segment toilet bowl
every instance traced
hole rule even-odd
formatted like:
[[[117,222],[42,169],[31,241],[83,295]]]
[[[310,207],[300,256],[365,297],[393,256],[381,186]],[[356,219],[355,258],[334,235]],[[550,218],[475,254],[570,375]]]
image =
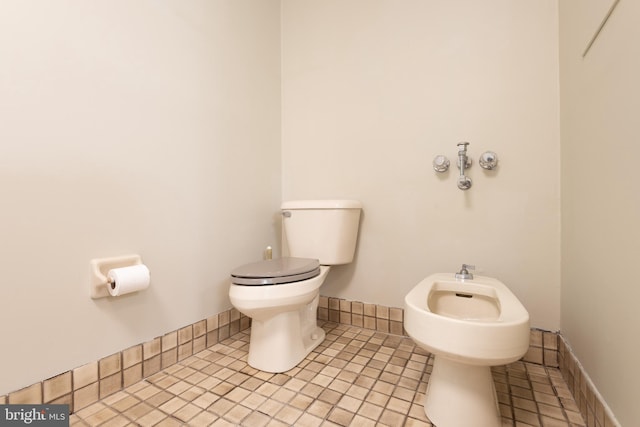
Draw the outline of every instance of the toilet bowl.
[[[326,334],[317,324],[317,311],[320,287],[324,282],[330,270],[330,266],[351,263],[354,257],[361,206],[361,202],[349,200],[309,200],[282,203],[282,212],[284,236],[290,256],[247,264],[232,270],[229,297],[234,308],[252,319],[248,359],[248,364],[257,369],[268,372],[284,372],[293,368],[324,340]]]
[[[252,318],[248,364],[254,368],[269,372],[283,372],[292,368],[324,340],[325,332],[316,325],[317,309],[319,298],[319,290],[330,269],[328,266],[319,266],[318,260],[297,258],[281,258],[246,265],[232,271],[232,282],[230,286],[229,295],[232,305],[241,312]],[[303,279],[296,279],[301,276],[310,276]]]
[[[433,274],[420,282],[405,297],[404,327],[409,335],[420,347],[434,354],[434,362],[425,397],[425,412],[430,421],[439,427],[500,427],[502,424],[490,367],[510,363],[519,359],[526,353],[529,346],[529,314],[514,294],[501,282],[494,278],[479,276],[464,280],[456,279],[454,274]]]

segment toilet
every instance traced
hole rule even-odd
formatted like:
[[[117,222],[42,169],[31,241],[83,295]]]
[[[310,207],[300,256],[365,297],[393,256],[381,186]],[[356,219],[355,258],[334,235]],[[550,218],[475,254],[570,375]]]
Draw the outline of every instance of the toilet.
[[[404,328],[418,346],[432,353],[434,357],[433,369],[429,379],[424,404],[425,412],[430,421],[439,427],[501,427],[502,423],[494,384],[490,367],[511,363],[519,359],[527,352],[529,345],[529,315],[526,309],[506,285],[494,278],[470,275],[472,279],[457,279],[455,274],[442,273],[429,276],[416,285],[405,297]]]
[[[289,256],[247,264],[234,269],[231,273],[229,296],[232,305],[239,311],[252,319],[248,359],[248,365],[263,371],[276,373],[287,371],[294,367],[325,339],[325,331],[317,325],[317,311],[320,287],[324,282],[332,266],[351,263],[354,259],[362,203],[354,200],[304,200],[284,202],[281,207],[283,230],[283,243],[288,248]]]

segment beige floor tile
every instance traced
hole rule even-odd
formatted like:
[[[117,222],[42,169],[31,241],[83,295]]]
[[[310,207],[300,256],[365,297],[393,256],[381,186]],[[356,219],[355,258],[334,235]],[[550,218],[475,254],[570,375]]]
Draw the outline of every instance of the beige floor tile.
[[[294,398],[290,400],[288,404],[289,405],[300,410],[305,411],[314,400],[310,397],[303,394],[297,394],[297,395],[293,397]]]
[[[409,417],[406,421],[404,425],[404,427],[432,427],[433,425],[429,422],[425,420],[420,420]],[[509,427],[511,427],[511,424],[509,424]]]
[[[189,420],[189,427],[205,427],[210,425],[219,418],[211,412],[203,411],[193,418]]]
[[[158,423],[162,420],[168,416],[158,409],[153,409],[146,414],[140,418],[136,420],[136,423],[144,427],[148,426],[152,426]]]
[[[90,424],[93,425],[98,425],[105,422],[114,417],[118,415],[116,411],[106,406],[105,408],[84,419]]]
[[[303,413],[303,414],[297,421],[298,425],[302,426],[311,427],[316,427],[322,424],[322,418],[320,418],[308,413]]]
[[[159,388],[153,385],[147,385],[149,386],[143,388],[139,390],[134,393],[135,396],[142,400],[146,400],[150,398],[152,396],[160,392],[162,389]]]
[[[291,427],[279,420],[275,419],[271,419],[267,424],[266,427]]]
[[[354,413],[337,407],[335,407],[329,415],[328,420],[332,422],[341,426],[346,426],[350,425],[350,424],[353,419],[355,415]],[[396,425],[401,425],[400,423]]]
[[[156,423],[156,427],[182,427],[183,425],[184,424],[180,421],[176,419],[169,417],[168,417],[160,421],[157,425]]]
[[[296,425],[296,422],[304,412],[294,407],[289,406],[285,406],[275,415],[274,419],[275,418],[286,423],[290,425]]]
[[[173,414],[174,417],[186,423],[197,415],[201,412],[203,412],[203,409],[192,403],[188,403]]]
[[[321,418],[325,418],[331,410],[333,406],[327,403],[317,400],[309,406],[306,412]]]
[[[106,408],[107,407],[104,403],[100,402],[96,402],[76,412],[75,414],[81,418],[85,419],[94,414]]]
[[[235,387],[226,394],[225,393],[225,398],[232,401],[236,403],[240,403],[241,402],[248,397],[251,393],[251,392],[240,387]]]
[[[168,392],[163,390],[153,395],[149,398],[145,400],[145,404],[146,403],[155,407],[158,407],[174,397],[174,395]]]
[[[220,397],[210,392],[205,392],[194,400],[193,401],[192,403],[199,407],[203,409],[206,409],[219,399]]]
[[[367,402],[365,402],[359,407],[358,414],[375,421],[377,421],[382,413],[383,407]]]
[[[387,409],[396,412],[403,414],[405,414],[409,412],[410,408],[410,402],[393,397],[392,396],[387,404]]]
[[[208,411],[212,412],[220,417],[223,416],[235,406],[235,403],[224,398],[221,398],[212,404],[208,409]]]
[[[403,425],[405,419],[405,415],[388,409],[385,409],[379,419],[380,423],[390,426],[398,426]]]
[[[154,407],[146,402],[141,402],[123,412],[129,419],[134,420],[134,421],[144,417],[144,416],[153,411],[154,411]]]
[[[225,419],[232,422],[237,425],[240,425],[241,421],[253,412],[249,409],[241,405],[236,405],[233,407],[223,415]]]
[[[267,425],[270,421],[270,417],[260,412],[255,411],[245,418],[243,422],[245,426],[259,427],[263,427]]]
[[[100,423],[100,427],[123,427],[129,425],[131,421],[122,415],[117,415],[116,417],[112,418],[106,422],[101,424]]]
[[[174,397],[160,406],[159,409],[160,409],[164,412],[170,415],[174,413],[187,404],[188,403],[184,400],[178,397]]]
[[[283,403],[287,403],[291,401],[294,397],[296,393],[290,390],[283,388],[281,388],[275,392],[271,397],[271,398],[279,401]]]

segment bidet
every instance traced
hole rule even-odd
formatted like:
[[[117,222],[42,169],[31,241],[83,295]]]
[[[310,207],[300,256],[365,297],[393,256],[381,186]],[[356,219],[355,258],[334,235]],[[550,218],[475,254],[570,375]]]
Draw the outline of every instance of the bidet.
[[[439,427],[502,427],[501,419],[490,367],[514,362],[525,354],[529,345],[529,315],[525,308],[510,290],[499,280],[483,276],[471,276],[467,269],[473,266],[464,265],[460,273],[433,274],[420,282],[405,297],[404,325],[407,333],[418,346],[432,353],[434,362],[425,397],[425,412],[430,421]],[[464,279],[456,276],[463,275]]]

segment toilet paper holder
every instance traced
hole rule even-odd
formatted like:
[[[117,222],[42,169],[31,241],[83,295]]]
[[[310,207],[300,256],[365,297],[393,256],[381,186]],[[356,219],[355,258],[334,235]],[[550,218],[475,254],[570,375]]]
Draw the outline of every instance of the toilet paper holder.
[[[90,284],[91,298],[96,299],[110,296],[108,287],[112,284],[107,275],[110,269],[132,266],[142,264],[142,261],[140,255],[134,254],[121,256],[107,258],[93,259],[90,261],[91,267],[91,279]]]

